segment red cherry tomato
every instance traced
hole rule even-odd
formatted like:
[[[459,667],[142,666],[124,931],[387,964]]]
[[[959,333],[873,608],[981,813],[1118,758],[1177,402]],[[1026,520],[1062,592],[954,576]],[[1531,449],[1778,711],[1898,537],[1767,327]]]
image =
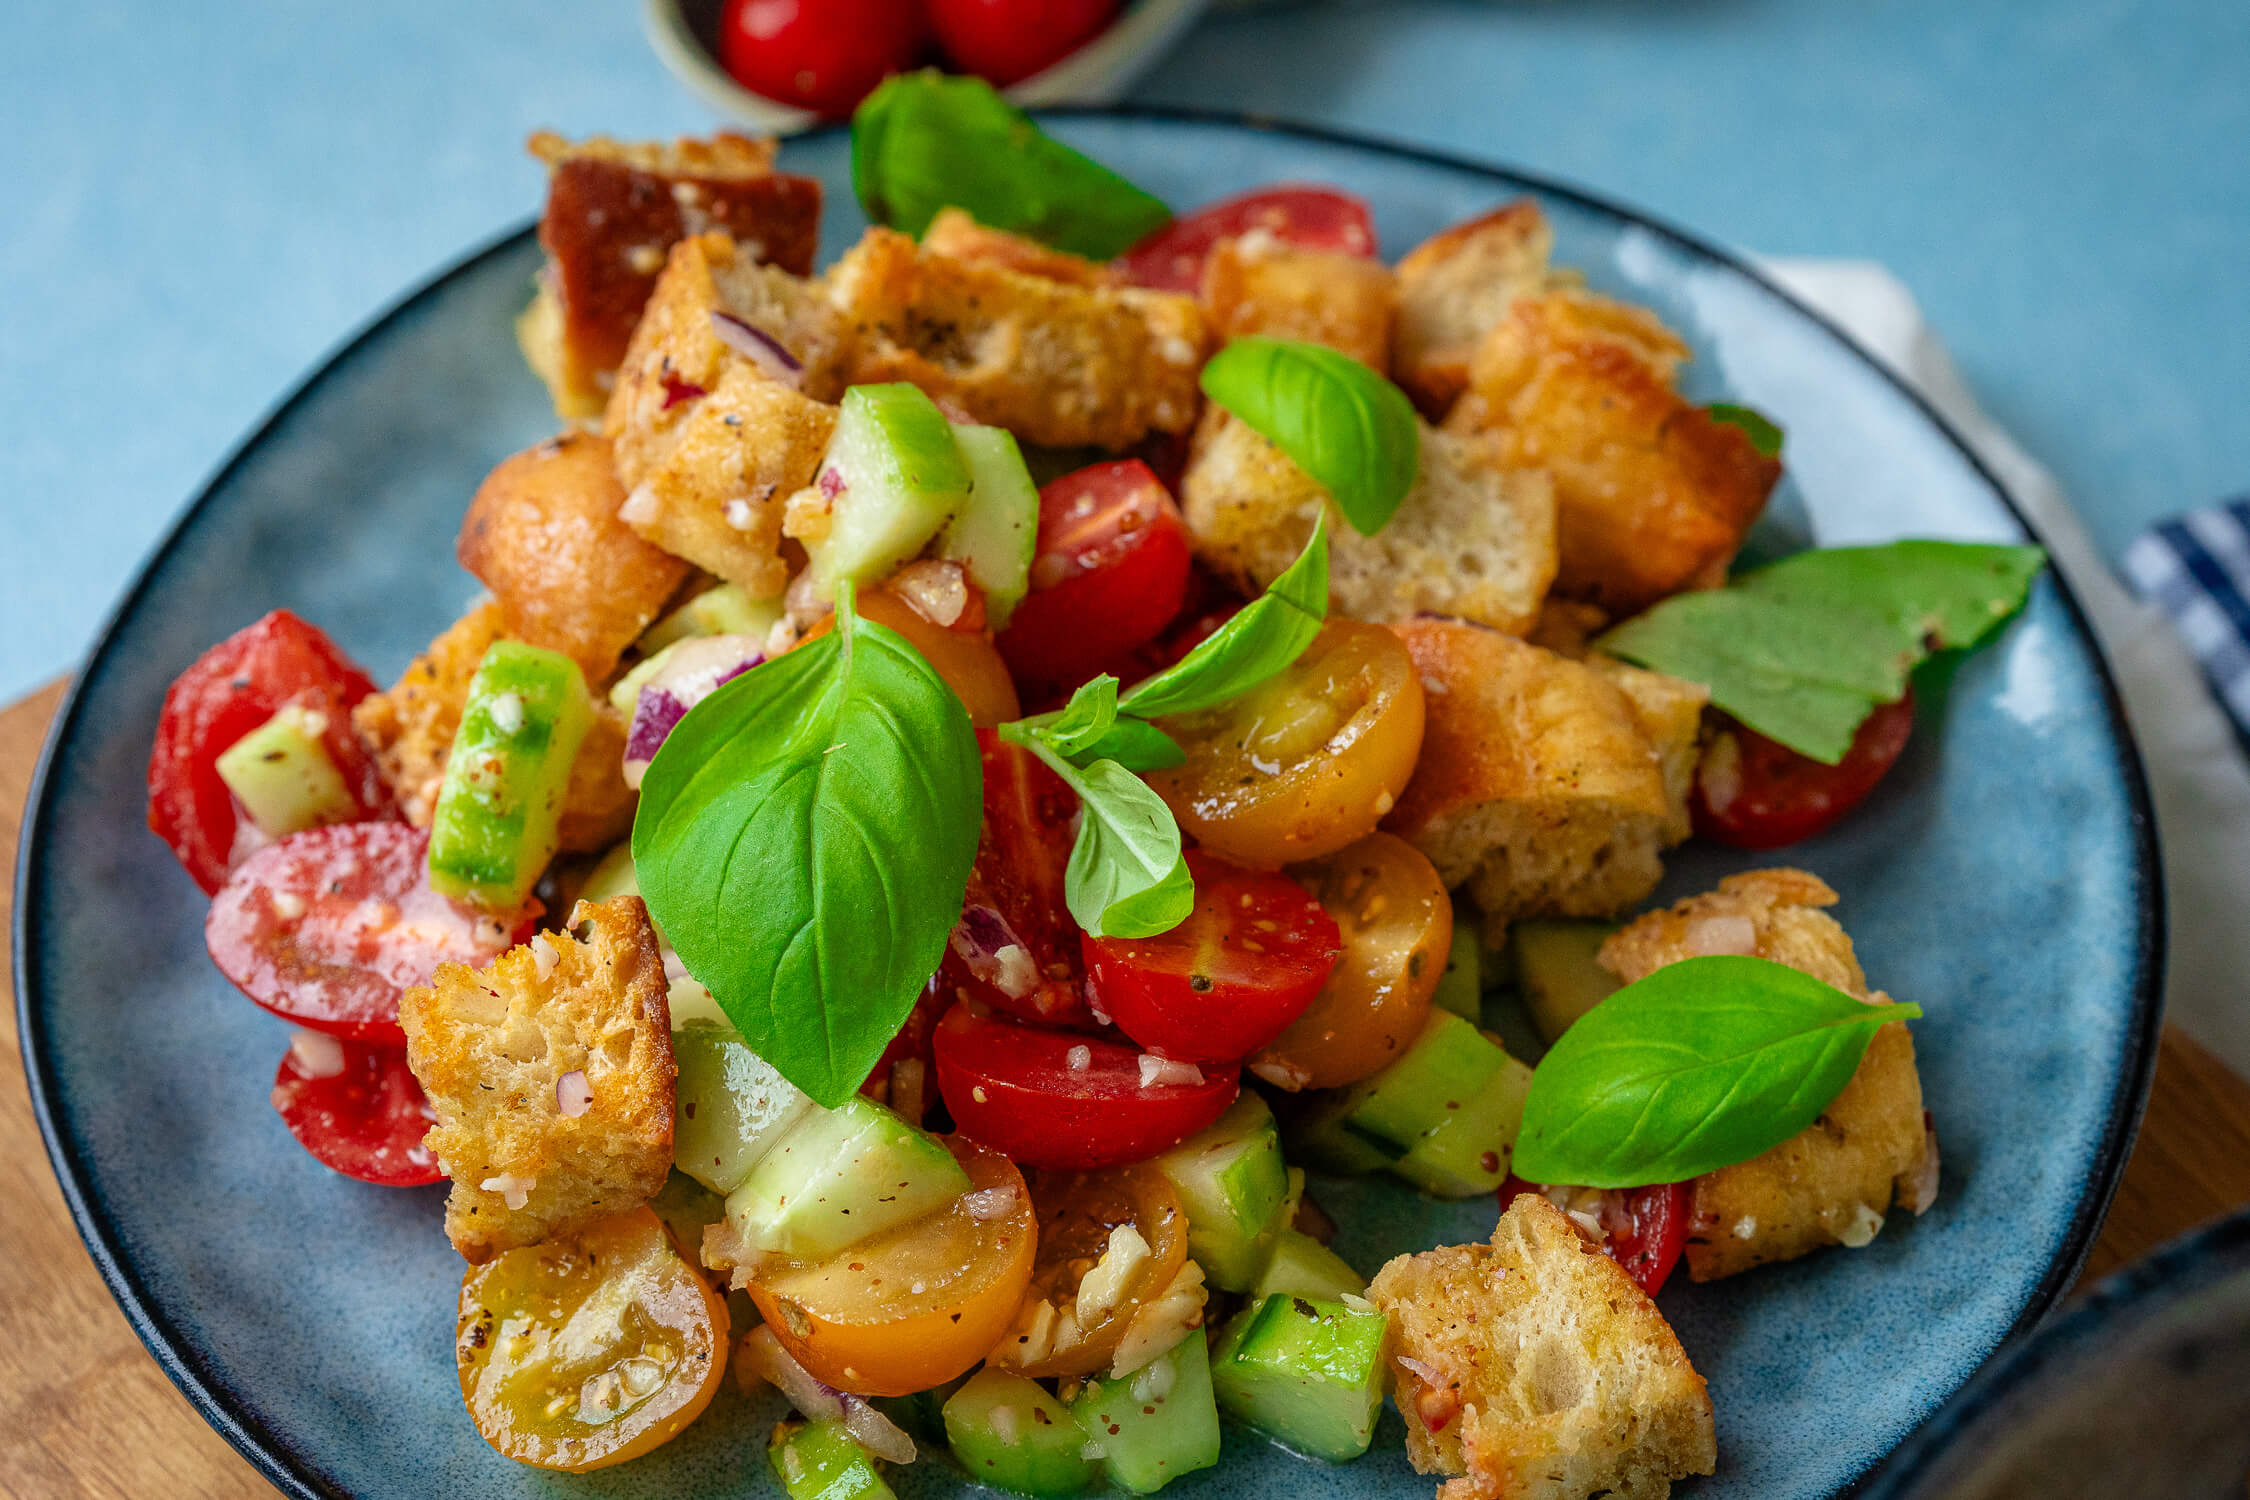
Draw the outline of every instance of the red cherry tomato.
[[[1103,29],[1118,9],[1120,0],[930,0],[930,19],[940,47],[957,67],[1003,87],[1043,70],[1075,50]]]
[[[339,824],[298,833],[260,850],[243,863],[214,898],[206,920],[206,944],[218,968],[256,1004],[297,1024],[357,1042],[403,1047],[397,1014],[403,988],[427,982],[441,961],[482,966],[510,945],[539,909],[535,903],[513,923],[467,913],[432,891],[426,881],[427,834],[401,822]]]
[[[1651,1298],[1658,1294],[1685,1250],[1692,1214],[1692,1182],[1593,1192],[1594,1209],[1604,1236],[1602,1250],[1619,1264]],[[1497,1195],[1503,1213],[1521,1193],[1543,1194],[1543,1189],[1510,1173]],[[1584,1211],[1584,1190],[1574,1190],[1573,1207]]]
[[[940,1023],[934,1044],[941,1095],[961,1132],[1024,1165],[1046,1169],[1089,1170],[1146,1160],[1201,1130],[1223,1114],[1238,1094],[1238,1070],[1232,1065],[1203,1068],[1201,1082],[1143,1081],[1143,1052],[1107,1038],[1019,1025],[958,1004]]]
[[[385,1186],[414,1186],[439,1181],[445,1175],[422,1140],[436,1118],[401,1049],[358,1044],[305,1032],[283,1057],[270,1098],[290,1132],[309,1153],[331,1169],[358,1180]]]
[[[887,1105],[911,1123],[920,1125],[935,1094],[933,1039],[936,1023],[956,998],[956,983],[942,968],[928,980],[908,1017],[871,1070],[859,1091],[877,1103]]]
[[[1243,869],[1197,850],[1186,855],[1196,890],[1195,910],[1176,928],[1149,938],[1084,938],[1090,989],[1101,1009],[1132,1039],[1163,1056],[1198,1062],[1237,1062],[1274,1039],[1307,1008],[1333,971],[1342,945],[1338,925],[1312,895],[1286,876]]]
[[[1057,1025],[1083,1024],[1090,1019],[1079,991],[1079,930],[1064,901],[1064,874],[1072,848],[1077,799],[1065,783],[1030,752],[998,739],[991,730],[978,730],[986,811],[961,917],[937,978],[954,986],[946,999],[973,998],[1022,1019]]]
[[[1205,258],[1218,241],[1261,229],[1296,247],[1369,257],[1377,255],[1377,241],[1370,209],[1363,199],[1331,188],[1283,184],[1261,189],[1215,203],[1156,231],[1121,256],[1116,264],[1127,282],[1143,287],[1193,294],[1199,290]]]
[[[1866,798],[1901,755],[1914,723],[1911,691],[1895,703],[1878,707],[1862,724],[1841,763],[1827,766],[1725,718],[1725,726],[1704,750],[1698,765],[1691,801],[1695,830],[1707,838],[1749,850],[1774,849],[1808,838],[1828,828]]]
[[[374,683],[319,630],[288,611],[274,611],[207,651],[175,680],[166,695],[148,768],[148,823],[207,894],[216,893],[244,848],[238,850],[238,817],[233,797],[215,767],[218,756],[281,709],[292,704],[325,714],[329,727],[321,739],[365,819],[392,815],[392,799],[376,765],[351,728],[350,707],[376,690]],[[241,844],[260,838],[244,821]]]
[[[1030,574],[1030,589],[996,642],[1020,683],[1033,687],[1076,684],[1101,671],[1107,663],[1153,639],[1177,616],[1186,593],[1190,564],[1187,530],[1171,495],[1142,461],[1117,459],[1061,476],[1043,489],[1037,550]]]
[[[719,26],[720,60],[741,85],[767,97],[836,119],[846,116],[887,75],[911,68],[920,53],[923,37],[922,16],[915,0],[727,0]]]

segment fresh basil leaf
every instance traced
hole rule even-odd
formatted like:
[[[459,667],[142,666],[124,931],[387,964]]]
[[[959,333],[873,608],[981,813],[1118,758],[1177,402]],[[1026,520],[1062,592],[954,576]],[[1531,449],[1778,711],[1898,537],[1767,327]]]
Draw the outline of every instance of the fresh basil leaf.
[[[1420,468],[1420,425],[1411,402],[1397,386],[1353,358],[1319,344],[1259,337],[1236,338],[1206,364],[1199,379],[1204,393],[1267,439],[1328,491],[1349,523],[1363,535],[1373,535],[1388,523],[1418,479]]]
[[[919,237],[943,207],[960,207],[986,226],[1025,235],[1055,248],[1102,261],[1120,253],[1172,219],[1166,204],[1112,171],[1050,137],[982,80],[926,70],[887,79],[860,105],[853,118],[852,161],[855,191],[869,219]]]
[[[1082,767],[1059,753],[1033,721],[1017,721],[999,726],[999,737],[1033,751],[1081,798],[1079,829],[1065,872],[1065,902],[1078,924],[1092,936],[1147,937],[1179,925],[1193,909],[1193,885],[1184,861],[1180,832],[1168,806],[1142,781],[1115,761],[1097,760]]]
[[[1073,762],[1084,763],[1082,753],[1106,736],[1118,720],[1118,678],[1105,672],[1080,686],[1062,710],[1025,721],[1048,744]]]
[[[1514,1170],[1530,1182],[1613,1188],[1675,1183],[1754,1158],[1808,1128],[1848,1084],[1879,1027],[1921,1015],[1918,1006],[1866,1003],[1785,965],[1751,957],[1713,956],[1672,963],[1607,997],[1565,1032],[1535,1069],[1515,1149]]]
[[[1912,540],[1885,545],[1823,549],[1797,554],[1742,576],[1739,587],[1758,598],[1817,607],[1839,599],[1886,616],[1900,637],[1921,649],[1968,649],[1980,643],[2021,607],[2031,582],[2047,561],[2039,547]]]
[[[981,770],[975,735],[958,697],[904,638],[854,614],[846,584],[832,633],[744,674],[696,704],[666,738],[645,775],[632,839],[636,870],[653,919],[755,1051],[817,1102],[833,1108],[851,1097],[911,1011],[960,913],[982,821]]]
[[[1752,407],[1729,403],[1711,403],[1705,408],[1708,415],[1717,422],[1739,427],[1747,434],[1755,451],[1763,457],[1775,458],[1780,455],[1784,442],[1783,429]]]
[[[1142,773],[1170,769],[1185,763],[1185,750],[1166,732],[1138,718],[1120,717],[1107,732],[1075,757],[1078,764],[1087,765],[1098,760],[1113,761],[1127,771]]]
[[[1147,718],[1198,711],[1232,699],[1286,669],[1307,648],[1322,626],[1328,605],[1329,547],[1322,515],[1298,558],[1259,596],[1176,663],[1140,683],[1124,695],[1119,706],[1124,713]]]

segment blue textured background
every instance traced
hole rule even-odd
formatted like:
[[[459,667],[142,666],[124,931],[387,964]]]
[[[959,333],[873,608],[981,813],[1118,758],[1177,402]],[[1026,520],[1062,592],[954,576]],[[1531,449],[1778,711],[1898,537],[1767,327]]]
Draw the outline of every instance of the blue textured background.
[[[2241,0],[1465,0],[1446,4],[1360,1],[1214,16],[1140,87],[1141,99],[1243,107],[1417,140],[1575,178],[1730,243],[1770,252],[1882,259],[1917,292],[1991,410],[2057,470],[2111,556],[2147,521],[2250,484],[2250,5]],[[534,126],[638,134],[704,129],[711,119],[642,43],[637,0],[390,0],[355,6],[260,0],[14,0],[0,15],[0,668],[0,701],[71,665],[136,559],[242,432],[318,356],[410,282],[535,208],[541,184],[519,141]]]

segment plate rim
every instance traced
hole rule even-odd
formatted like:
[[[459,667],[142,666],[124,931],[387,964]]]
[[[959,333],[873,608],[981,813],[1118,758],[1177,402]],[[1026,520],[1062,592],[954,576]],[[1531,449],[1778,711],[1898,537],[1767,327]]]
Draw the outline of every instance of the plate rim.
[[[296,408],[333,376],[345,360],[454,280],[490,259],[515,251],[536,233],[536,217],[498,232],[410,285],[326,350],[236,442],[149,549],[106,613],[47,730],[26,799],[14,874],[11,951],[18,1044],[35,1121],[70,1216],[109,1292],[159,1367],[210,1426],[274,1485],[299,1500],[351,1500],[255,1418],[148,1293],[88,1188],[76,1143],[60,1132],[44,1025],[30,1002],[40,976],[31,944],[33,873],[50,830],[50,782],[62,745],[75,734],[83,699],[116,648],[116,634],[162,564],[224,486]],[[2130,811],[2133,860],[2141,897],[2133,939],[2137,970],[2123,1052],[2093,1162],[2058,1249],[1994,1350],[1933,1411],[1888,1450],[1875,1456],[1835,1493],[1852,1494],[1884,1462],[1933,1427],[1980,1370],[2050,1311],[2084,1266],[2123,1174],[2149,1097],[2162,1021],[2167,942],[2165,889],[2153,808],[2140,748],[2122,702],[2109,656],[2068,579],[2050,565],[2049,576],[2070,624],[2089,650]],[[1989,488],[2028,537],[2039,535],[2021,504],[1951,422],[1890,366],[1743,256],[1650,212],[1545,173],[1378,133],[1349,131],[1266,113],[1148,104],[1059,106],[1031,111],[1038,118],[1114,120],[1246,130],[1447,168],[1562,201],[1643,230],[1748,280],[1818,329],[1915,409]],[[839,123],[792,138],[812,142],[848,131]]]

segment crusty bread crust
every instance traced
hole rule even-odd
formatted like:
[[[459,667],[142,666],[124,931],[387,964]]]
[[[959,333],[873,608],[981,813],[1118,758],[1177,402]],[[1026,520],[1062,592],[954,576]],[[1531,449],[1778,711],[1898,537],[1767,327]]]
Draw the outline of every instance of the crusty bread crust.
[[[1316,343],[1344,352],[1380,373],[1388,373],[1397,301],[1396,278],[1390,269],[1372,258],[1295,247],[1264,231],[1221,240],[1206,257],[1198,296],[1210,324],[1222,337],[1263,336]]]
[[[1450,227],[1410,251],[1397,265],[1398,313],[1393,349],[1394,376],[1433,421],[1441,419],[1468,386],[1472,359],[1482,337],[1503,319],[1515,298],[1537,292],[1549,285],[1553,232],[1535,200],[1520,199],[1479,217]]]
[[[1502,1215],[1489,1244],[1444,1247],[1392,1260],[1376,1276],[1367,1294],[1392,1320],[1390,1355],[1396,1376],[1396,1404],[1407,1425],[1408,1454],[1418,1472],[1457,1476],[1439,1488],[1440,1500],[1583,1500],[1600,1493],[1631,1500],[1662,1500],[1674,1479],[1716,1471],[1715,1426],[1709,1393],[1661,1312],[1621,1268],[1582,1237],[1563,1213],[1541,1196],[1519,1195]]]
[[[920,243],[925,250],[962,262],[993,266],[1068,284],[1089,287],[1111,285],[1115,279],[1108,265],[1048,247],[1028,238],[980,224],[964,210],[950,207],[940,210],[923,233]]]

